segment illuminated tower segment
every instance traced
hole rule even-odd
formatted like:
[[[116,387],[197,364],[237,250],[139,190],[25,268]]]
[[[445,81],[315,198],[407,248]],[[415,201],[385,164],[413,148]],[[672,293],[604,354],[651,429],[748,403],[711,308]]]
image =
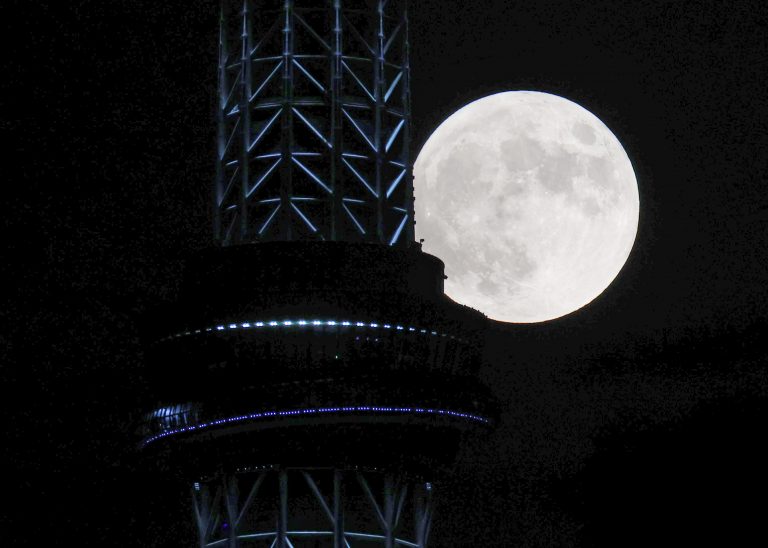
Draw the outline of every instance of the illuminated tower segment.
[[[143,454],[191,482],[199,547],[257,545],[266,548],[397,546],[427,547],[432,516],[432,485],[449,468],[464,433],[485,432],[496,414],[491,396],[477,378],[485,321],[483,314],[451,301],[444,293],[444,264],[413,241],[413,191],[409,149],[409,87],[406,1],[402,0],[261,1],[223,2],[221,15],[219,133],[215,202],[216,246],[190,257],[177,301],[153,312],[146,325],[152,343],[147,350],[150,409],[140,425]]]
[[[243,4],[224,2],[220,24],[218,146],[215,211],[215,239],[224,244],[278,240],[336,240],[376,242],[407,247],[413,240],[413,201],[411,161],[409,155],[410,116],[407,3],[403,0],[257,1],[244,0]]]

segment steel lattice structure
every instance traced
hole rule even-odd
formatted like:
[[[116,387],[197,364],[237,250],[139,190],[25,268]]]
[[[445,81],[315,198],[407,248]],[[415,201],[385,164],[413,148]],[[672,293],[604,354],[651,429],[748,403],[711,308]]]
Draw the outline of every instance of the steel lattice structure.
[[[224,476],[206,483],[196,483],[193,488],[194,511],[200,547],[234,547],[244,543],[268,547],[285,546],[290,547],[326,545],[335,548],[350,548],[361,542],[379,544],[389,548],[399,546],[422,548],[427,546],[432,515],[431,500],[431,483],[411,485],[390,475],[371,480],[364,472],[327,469],[282,469],[257,471]],[[378,530],[371,531],[370,523],[378,523]],[[365,529],[359,531],[361,517]],[[277,515],[276,524],[268,520]]]
[[[414,239],[412,170],[409,152],[410,116],[407,0],[247,0],[222,3],[220,29],[217,176],[215,194],[215,239],[223,245],[274,240],[339,240],[376,242],[407,247]]]

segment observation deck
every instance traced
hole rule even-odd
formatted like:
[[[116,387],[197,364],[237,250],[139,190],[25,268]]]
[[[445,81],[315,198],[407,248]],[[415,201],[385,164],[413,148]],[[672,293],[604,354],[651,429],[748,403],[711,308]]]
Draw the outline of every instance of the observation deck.
[[[148,449],[183,453],[191,472],[202,473],[216,462],[239,468],[254,463],[306,464],[309,451],[314,465],[398,467],[424,473],[449,462],[462,432],[486,428],[493,423],[494,413],[487,390],[475,378],[482,344],[483,314],[452,302],[443,292],[443,262],[417,249],[348,242],[278,242],[216,248],[203,251],[189,261],[181,295],[176,304],[153,314],[150,331],[154,343],[150,353],[157,406],[143,418],[141,445]],[[208,449],[188,451],[203,444]]]

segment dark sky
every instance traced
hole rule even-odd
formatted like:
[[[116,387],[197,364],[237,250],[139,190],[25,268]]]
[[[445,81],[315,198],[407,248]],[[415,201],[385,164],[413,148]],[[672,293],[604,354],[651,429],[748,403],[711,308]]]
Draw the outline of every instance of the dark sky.
[[[755,524],[767,505],[745,499],[768,488],[759,441],[764,432],[768,378],[764,341],[768,315],[768,194],[764,183],[768,169],[768,10],[760,2],[519,2],[415,1],[410,11],[414,154],[444,117],[470,101],[501,90],[528,89],[560,94],[592,111],[620,138],[637,172],[641,204],[639,235],[628,263],[609,289],[592,304],[560,320],[527,326],[495,325],[489,336],[485,375],[503,404],[503,425],[488,439],[466,446],[453,479],[440,486],[445,496],[434,538],[437,546],[614,546],[657,541],[664,525],[680,543],[764,531]],[[114,0],[109,2],[10,2],[3,35],[20,35],[7,46],[1,85],[11,157],[3,163],[8,195],[4,217],[8,257],[1,268],[11,279],[3,308],[2,384],[18,401],[9,407],[13,483],[38,500],[34,508],[21,509],[34,528],[15,527],[28,541],[40,534],[52,546],[76,537],[86,545],[178,545],[174,539],[190,537],[186,502],[156,478],[144,479],[131,456],[125,419],[141,389],[140,315],[174,294],[183,256],[210,243],[209,189],[213,177],[217,15],[216,2]]]

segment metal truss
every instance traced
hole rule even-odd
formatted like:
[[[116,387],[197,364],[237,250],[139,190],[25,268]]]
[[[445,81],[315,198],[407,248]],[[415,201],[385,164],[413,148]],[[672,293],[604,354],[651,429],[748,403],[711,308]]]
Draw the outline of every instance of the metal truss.
[[[337,240],[374,242],[407,247],[413,240],[413,205],[412,166],[409,154],[410,114],[407,0],[222,0],[220,28],[217,177],[215,188],[215,237],[221,245],[274,240]]]
[[[415,484],[397,480],[390,475],[326,469],[269,469],[250,473],[228,474],[206,483],[195,483],[192,492],[200,547],[236,547],[242,545],[281,548],[321,547],[352,548],[380,543],[386,548],[401,546],[423,548],[427,546],[432,513],[431,502],[432,485],[428,483]],[[408,529],[410,541],[402,537]]]

